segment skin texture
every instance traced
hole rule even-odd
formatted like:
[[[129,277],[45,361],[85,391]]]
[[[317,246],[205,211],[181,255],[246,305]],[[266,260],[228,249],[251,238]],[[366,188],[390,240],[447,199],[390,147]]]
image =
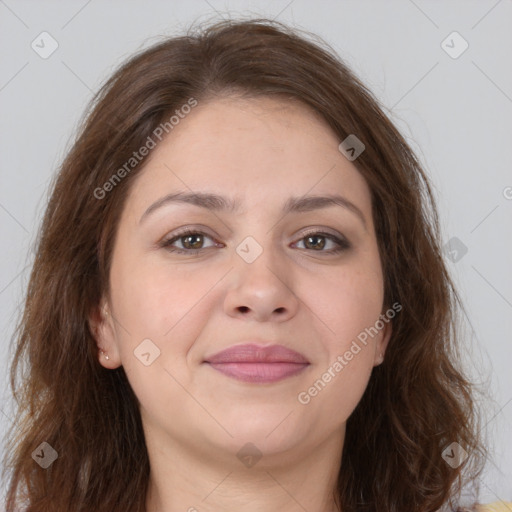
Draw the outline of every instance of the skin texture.
[[[227,97],[204,102],[195,107],[152,152],[133,184],[116,235],[110,278],[111,294],[100,306],[110,314],[100,316],[97,345],[109,355],[109,361],[98,351],[99,362],[109,370],[123,365],[139,402],[151,467],[147,512],[199,510],[291,511],[330,512],[334,510],[333,490],[341,461],[346,422],[363,395],[374,366],[380,364],[392,331],[389,321],[307,405],[299,403],[298,394],[310,388],[365,329],[373,325],[389,306],[383,304],[384,282],[372,218],[370,190],[357,169],[337,150],[340,141],[322,119],[302,104],[267,98],[246,99]],[[311,364],[300,374],[272,384],[245,383],[225,376],[203,362],[206,357],[230,346],[253,340],[263,345],[278,343],[304,354]],[[212,192],[241,200],[241,212],[220,212],[180,203],[164,205],[139,221],[147,208],[160,198],[174,191]],[[322,195],[339,193],[361,209],[366,225],[351,210],[338,206],[282,216],[281,208],[290,196]],[[179,238],[172,244],[179,249],[205,247],[198,255],[172,253],[158,244],[186,225],[208,234],[202,240]],[[309,240],[305,227],[347,238],[352,247],[334,255],[327,252],[338,245],[327,238]],[[147,367],[133,353],[143,339],[150,339],[161,354]],[[235,250],[250,235],[264,251],[250,264]],[[250,442],[264,455],[250,468],[236,454]]]

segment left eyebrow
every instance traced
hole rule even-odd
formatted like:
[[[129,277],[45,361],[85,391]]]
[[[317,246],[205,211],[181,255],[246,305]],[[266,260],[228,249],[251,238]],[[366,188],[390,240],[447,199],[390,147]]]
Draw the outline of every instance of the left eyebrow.
[[[222,211],[234,213],[240,213],[241,208],[241,204],[240,200],[231,199],[214,193],[200,192],[175,192],[167,195],[161,198],[151,205],[143,214],[139,222],[140,223],[148,216],[157,209],[165,205],[172,203],[184,203],[215,211]],[[332,194],[323,196],[308,196],[290,197],[285,203],[282,210],[283,215],[290,213],[301,213],[336,206],[342,207],[354,213],[361,221],[366,229],[367,227],[366,220],[361,210],[353,203],[341,195]]]
[[[283,214],[294,212],[301,213],[325,208],[335,206],[339,206],[348,210],[356,215],[361,221],[366,229],[367,227],[365,218],[361,210],[353,203],[341,195],[331,194],[332,195],[320,196],[310,196],[292,197],[288,199],[283,208]]]

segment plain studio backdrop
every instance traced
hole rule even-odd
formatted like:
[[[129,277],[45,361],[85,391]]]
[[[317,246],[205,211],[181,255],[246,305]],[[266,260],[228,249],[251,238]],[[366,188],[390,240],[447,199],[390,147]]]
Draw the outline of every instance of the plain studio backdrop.
[[[0,235],[1,245],[0,286],[1,370],[0,435],[4,435],[14,412],[8,386],[8,364],[12,356],[10,341],[33,260],[32,249],[46,201],[49,180],[69,148],[79,119],[92,95],[121,62],[133,53],[158,41],[161,36],[181,34],[192,22],[225,17],[268,17],[314,33],[325,39],[373,91],[419,157],[433,183],[441,218],[446,261],[465,303],[467,330],[465,353],[474,363],[473,379],[489,386],[494,402],[480,404],[485,412],[486,434],[491,441],[491,455],[481,485],[481,501],[512,500],[512,274],[510,264],[512,252],[512,70],[508,56],[512,43],[512,4],[511,0],[473,1],[314,1],[300,0],[230,1],[210,0],[164,1],[44,1],[0,0],[0,161]]]

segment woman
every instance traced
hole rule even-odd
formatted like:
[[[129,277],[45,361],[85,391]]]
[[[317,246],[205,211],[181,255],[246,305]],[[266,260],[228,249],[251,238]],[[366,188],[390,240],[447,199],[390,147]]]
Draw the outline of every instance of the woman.
[[[457,297],[440,253],[437,215],[429,184],[413,153],[360,81],[329,50],[282,25],[265,20],[223,22],[192,35],[167,40],[128,60],[101,89],[56,179],[43,223],[12,367],[11,384],[20,404],[8,466],[12,474],[6,510],[24,502],[28,511],[226,511],[403,511],[463,510],[459,497],[463,485],[477,482],[486,452],[479,434],[473,387],[459,368],[455,322]],[[16,391],[16,369],[25,356],[29,364],[23,383]]]

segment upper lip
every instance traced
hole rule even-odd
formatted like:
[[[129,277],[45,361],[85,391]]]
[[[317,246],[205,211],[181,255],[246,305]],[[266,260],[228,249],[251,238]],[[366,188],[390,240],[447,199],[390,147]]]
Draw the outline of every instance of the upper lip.
[[[282,345],[270,345],[264,346],[252,343],[232,346],[213,355],[208,357],[204,362],[211,363],[280,363],[278,362],[288,363],[309,364],[309,361],[301,354]]]

